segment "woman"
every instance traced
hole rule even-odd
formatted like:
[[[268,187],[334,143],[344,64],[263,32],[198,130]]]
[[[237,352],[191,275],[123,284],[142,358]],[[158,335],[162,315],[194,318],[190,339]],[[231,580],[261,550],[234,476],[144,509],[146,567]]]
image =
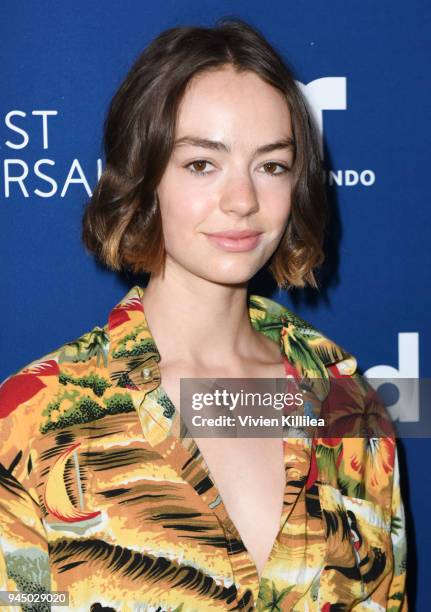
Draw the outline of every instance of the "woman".
[[[180,410],[180,378],[282,378],[286,375],[321,379],[314,388],[314,413],[326,403],[330,379],[348,378],[346,390],[363,408],[370,393],[356,373],[356,359],[278,303],[258,296],[248,297],[248,282],[266,266],[280,286],[317,286],[313,270],[323,262],[322,246],[326,212],[317,137],[292,73],[262,35],[241,20],[222,20],[213,28],[177,27],[161,33],[136,61],[112,101],[105,125],[106,168],[83,215],[83,237],[86,247],[111,268],[151,273],[147,288],[135,286],[111,312],[108,321],[7,378],[0,389],[1,429],[1,588],[33,592],[68,591],[70,610],[85,610],[351,610],[379,609],[408,610],[405,592],[405,529],[394,438],[184,438]]]

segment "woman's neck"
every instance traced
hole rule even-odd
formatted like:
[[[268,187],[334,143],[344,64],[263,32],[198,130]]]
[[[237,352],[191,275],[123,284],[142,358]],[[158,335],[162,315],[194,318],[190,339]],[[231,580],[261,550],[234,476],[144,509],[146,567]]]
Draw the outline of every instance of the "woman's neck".
[[[250,348],[256,350],[261,336],[253,330],[249,317],[247,295],[247,285],[221,285],[168,267],[164,276],[152,276],[144,292],[143,303],[146,319],[161,356],[174,354],[176,359],[181,359],[188,363],[204,365],[209,368],[221,363],[228,356],[230,361],[245,359],[250,353]]]

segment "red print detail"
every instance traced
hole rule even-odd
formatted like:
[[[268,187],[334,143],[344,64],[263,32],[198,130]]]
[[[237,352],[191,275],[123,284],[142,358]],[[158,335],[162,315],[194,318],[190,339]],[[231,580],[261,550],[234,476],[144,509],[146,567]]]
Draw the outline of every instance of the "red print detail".
[[[286,356],[283,357],[283,362],[286,374],[289,376],[293,376],[295,378],[299,378],[300,374],[297,368],[290,362]]]
[[[5,380],[0,387],[0,418],[5,418],[21,404],[29,400],[37,394],[43,388],[46,386],[39,376],[50,376],[59,374],[59,366],[55,360],[48,360],[24,369],[21,373],[15,375]]]
[[[29,368],[25,368],[22,372],[22,374],[33,374],[39,376],[46,376],[57,375],[61,372],[58,364],[56,360],[51,359],[51,360],[44,361],[33,365]]]
[[[318,469],[315,452],[315,448],[314,439],[313,441],[313,446],[311,451],[311,455],[310,468],[307,480],[305,485],[307,490],[311,488],[314,484],[317,478],[318,474]]]
[[[392,473],[394,468],[396,444],[394,439],[389,437],[381,438],[381,444],[386,446],[387,450],[387,460],[383,460],[383,468],[386,473]]]
[[[364,472],[364,467],[358,459],[355,454],[355,456],[353,456],[350,463],[352,468],[352,469],[361,474],[365,473]]]
[[[340,370],[338,368],[337,364],[331,364],[333,365],[328,365],[327,367],[333,374],[335,378],[350,378],[351,375],[349,374],[341,374]]]
[[[121,325],[130,319],[128,312],[133,311],[143,311],[142,303],[139,298],[134,298],[120,305],[115,307],[111,312],[109,316],[109,329],[111,330]]]
[[[340,465],[343,458],[343,452],[344,450],[342,446],[339,455],[336,460],[336,466],[338,469]]]

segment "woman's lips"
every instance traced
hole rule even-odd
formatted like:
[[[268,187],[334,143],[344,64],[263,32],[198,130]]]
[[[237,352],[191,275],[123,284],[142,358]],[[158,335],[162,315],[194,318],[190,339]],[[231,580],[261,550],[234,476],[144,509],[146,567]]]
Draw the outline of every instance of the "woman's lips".
[[[212,243],[223,250],[231,252],[243,252],[253,250],[259,244],[262,234],[261,232],[251,231],[245,230],[247,231],[240,231],[236,232],[232,231],[209,234],[205,234]]]

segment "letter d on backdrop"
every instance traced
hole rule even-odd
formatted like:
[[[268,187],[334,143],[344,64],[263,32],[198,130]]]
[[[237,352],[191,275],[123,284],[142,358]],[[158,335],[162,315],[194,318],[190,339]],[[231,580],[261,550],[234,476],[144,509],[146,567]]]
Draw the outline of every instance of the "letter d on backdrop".
[[[398,401],[392,405],[387,407],[389,413],[392,419],[402,422],[418,422],[420,417],[419,402],[419,333],[398,333],[398,346],[399,358],[398,369],[392,366],[386,365],[378,365],[370,368],[364,372],[364,375],[377,392],[382,383],[374,384],[372,379],[382,379],[387,378],[389,383],[396,385],[399,393]],[[398,382],[394,380],[398,378]]]

